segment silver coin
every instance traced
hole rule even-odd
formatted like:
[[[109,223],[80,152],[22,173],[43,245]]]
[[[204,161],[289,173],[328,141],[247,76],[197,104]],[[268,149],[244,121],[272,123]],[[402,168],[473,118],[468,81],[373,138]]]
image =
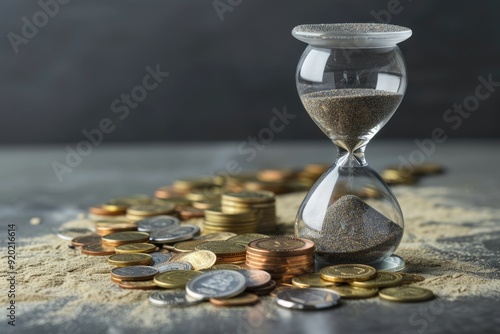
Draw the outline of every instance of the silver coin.
[[[320,309],[332,307],[337,304],[340,299],[340,295],[337,293],[331,290],[316,288],[293,288],[278,293],[275,299],[277,304],[287,308],[307,310],[308,309]]]
[[[250,270],[239,270],[238,272],[242,274],[245,277],[246,283],[247,288],[256,288],[264,285],[268,283],[271,279],[271,275],[265,271],[261,270],[254,269]]]
[[[57,235],[57,236],[62,239],[71,241],[73,239],[77,237],[84,236],[92,234],[96,233],[95,232],[88,228],[65,228],[58,230]]]
[[[120,267],[112,269],[111,272],[112,276],[124,280],[134,281],[141,280],[147,280],[152,278],[159,273],[158,269],[148,266],[137,265],[139,266],[134,266]]]
[[[246,287],[245,282],[245,278],[240,272],[229,270],[214,270],[200,275],[190,280],[186,286],[186,290],[187,294],[196,299],[201,300],[206,300],[212,298],[229,298],[237,295],[243,292]]]
[[[153,266],[153,267],[157,265],[166,263],[172,258],[174,254],[170,253],[154,252],[153,253],[148,253],[152,256],[153,260],[153,263],[150,265]]]
[[[193,298],[187,295],[185,291],[167,291],[155,292],[150,295],[149,300],[152,304],[160,306],[187,306],[199,303],[200,301]]]
[[[154,268],[158,269],[159,273],[163,273],[168,271],[179,270],[191,270],[193,269],[191,264],[186,262],[174,262],[170,263],[164,263],[159,265],[155,265]]]
[[[144,219],[137,222],[138,231],[150,232],[154,230],[172,227],[180,225],[180,220],[175,217],[167,215],[161,215]]]
[[[150,235],[150,239],[152,243],[169,243],[191,239],[195,234],[199,233],[200,229],[198,226],[192,225],[184,225],[180,226],[169,228],[155,230],[151,231]]]

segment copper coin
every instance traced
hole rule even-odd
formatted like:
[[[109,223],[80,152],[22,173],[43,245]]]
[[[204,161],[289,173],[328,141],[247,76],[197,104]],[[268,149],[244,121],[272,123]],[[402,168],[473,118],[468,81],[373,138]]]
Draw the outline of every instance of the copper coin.
[[[147,290],[156,289],[159,287],[152,281],[154,280],[148,280],[146,281],[122,281],[118,283],[119,286],[126,289],[132,289]]]
[[[276,281],[272,280],[271,279],[268,283],[262,286],[255,288],[247,288],[247,290],[245,291],[251,292],[257,295],[266,295],[273,291],[277,285]]]
[[[111,281],[115,283],[119,283],[123,281],[122,280],[114,277],[112,275],[111,277]]]
[[[185,220],[195,218],[203,218],[204,216],[204,210],[187,206],[179,206],[181,207],[177,207],[176,211],[177,211],[181,219]]]
[[[71,242],[72,245],[76,247],[81,247],[85,245],[99,243],[101,243],[101,236],[97,235],[90,235],[86,236],[83,236],[74,238]]]
[[[101,256],[105,256],[115,254],[115,252],[114,247],[110,247],[103,245],[100,243],[96,243],[94,244],[90,244],[82,246],[82,253],[88,255]]]
[[[104,205],[99,205],[97,206],[93,206],[89,208],[89,212],[92,214],[104,216],[112,216],[121,215],[125,213],[125,211],[111,211],[106,209]]]
[[[276,255],[274,256],[285,255],[292,256],[299,255],[303,255],[308,254],[314,252],[314,243],[309,240],[300,238],[284,237],[271,237],[269,238],[259,239],[249,243],[248,247],[252,253],[259,253],[264,254],[269,256]]]

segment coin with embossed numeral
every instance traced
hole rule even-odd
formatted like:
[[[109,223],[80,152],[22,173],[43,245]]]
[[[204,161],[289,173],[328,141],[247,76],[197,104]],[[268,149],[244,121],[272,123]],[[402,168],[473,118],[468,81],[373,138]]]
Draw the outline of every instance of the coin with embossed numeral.
[[[246,287],[246,281],[244,276],[237,271],[227,270],[213,270],[198,276],[189,281],[186,287],[187,294],[196,299],[201,300],[207,300],[211,298],[229,298],[237,295],[243,292]]]

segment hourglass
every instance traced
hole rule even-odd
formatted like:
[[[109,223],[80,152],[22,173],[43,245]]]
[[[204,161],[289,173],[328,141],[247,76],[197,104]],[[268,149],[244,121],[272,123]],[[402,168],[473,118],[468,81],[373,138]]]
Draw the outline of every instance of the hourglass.
[[[374,23],[344,23],[340,24],[323,24],[301,25],[294,28],[291,34],[296,38],[309,44],[300,59],[296,74],[296,82],[299,95],[306,110],[315,123],[333,142],[337,148],[337,159],[331,168],[324,173],[311,189],[300,206],[295,224],[295,235],[315,241],[317,267],[341,263],[363,263],[372,265],[376,268],[395,271],[404,268],[404,260],[393,254],[402,239],[404,224],[401,209],[395,197],[383,179],[365,161],[365,149],[367,144],[392,116],[402,100],[407,84],[406,70],[402,55],[397,45],[411,36],[411,30],[400,26]]]

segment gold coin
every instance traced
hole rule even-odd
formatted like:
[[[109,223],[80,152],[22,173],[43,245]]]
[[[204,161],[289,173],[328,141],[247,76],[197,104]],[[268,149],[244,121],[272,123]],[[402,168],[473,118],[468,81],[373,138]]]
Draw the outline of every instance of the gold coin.
[[[128,231],[137,231],[137,225],[127,220],[119,219],[121,220],[100,220],[96,222],[96,230],[97,234],[102,236],[107,235],[112,233]]]
[[[174,251],[179,252],[189,252],[194,251],[196,246],[203,243],[208,242],[204,240],[191,240],[189,241],[184,241],[174,244],[173,249]]]
[[[155,251],[156,250],[156,246],[152,244],[144,243],[129,243],[131,244],[126,244],[115,247],[115,252],[118,254],[123,254],[142,253],[150,253]]]
[[[263,234],[253,233],[250,233],[246,234],[241,234],[227,239],[227,241],[240,244],[248,245],[249,243],[258,239],[269,238],[269,236]]]
[[[192,203],[191,205],[195,208],[204,210],[219,206],[220,206],[220,201],[216,200],[204,200],[200,201],[197,201]]]
[[[218,232],[216,233],[211,233],[202,235],[194,238],[195,240],[214,241],[223,240],[227,240],[237,235],[236,233],[226,232]]]
[[[376,277],[369,280],[363,281],[353,281],[349,282],[349,284],[356,287],[367,288],[378,288],[391,287],[400,285],[402,280],[402,276],[398,273],[378,271]]]
[[[106,235],[102,237],[102,243],[109,246],[117,246],[129,243],[140,243],[149,241],[149,234],[145,232],[137,232],[121,232],[113,233]]]
[[[136,265],[148,265],[152,263],[153,259],[151,255],[147,254],[117,254],[109,256],[108,260],[109,263],[117,267],[122,267]]]
[[[72,238],[71,244],[76,247],[81,247],[85,245],[99,243],[101,242],[101,236],[97,235],[89,235],[85,236],[77,237],[73,239]]]
[[[356,280],[359,281],[363,281],[372,279],[376,274],[376,270],[372,267],[366,265],[360,264],[340,264],[326,267],[320,270],[320,274],[322,279],[333,282],[348,282]]]
[[[149,280],[145,281],[124,281],[118,282],[118,285],[123,288],[130,289],[148,290],[153,289],[157,289],[158,287],[154,282],[153,280]]]
[[[148,216],[161,215],[171,213],[175,210],[175,204],[170,203],[166,203],[161,205],[155,204],[151,204],[133,205],[127,209],[127,215],[140,216]]]
[[[444,172],[444,167],[438,164],[434,163],[421,163],[423,164],[413,166],[413,169],[414,168],[412,173],[416,175],[431,175],[440,174]]]
[[[335,285],[335,283],[323,280],[320,275],[319,273],[312,273],[314,274],[309,274],[305,275],[297,276],[292,279],[292,284],[300,288],[319,287],[327,287]]]
[[[105,256],[115,254],[115,250],[114,247],[110,247],[103,245],[100,243],[96,243],[92,244],[82,245],[82,253],[87,255],[100,256]]]
[[[217,306],[237,306],[250,305],[255,303],[258,302],[259,298],[256,294],[244,292],[234,297],[225,299],[210,298],[210,303]]]
[[[188,281],[197,276],[203,273],[202,272],[193,270],[172,270],[174,271],[169,271],[156,275],[153,280],[156,285],[163,288],[175,289],[176,288],[184,288]]]
[[[360,299],[373,297],[377,295],[380,289],[376,288],[360,288],[348,285],[338,285],[336,286],[332,286],[327,288],[339,293],[342,298],[349,299]]]
[[[412,302],[425,301],[434,298],[434,295],[432,291],[427,289],[417,287],[405,286],[386,288],[379,291],[379,297],[385,300],[399,302]]]
[[[417,282],[420,282],[425,280],[425,277],[421,276],[421,275],[406,273],[400,273],[398,274],[402,275],[402,279],[401,284],[409,284]]]
[[[218,257],[213,252],[205,250],[197,250],[197,251],[185,253],[180,253],[171,258],[169,262],[187,262],[191,264],[194,270],[198,270],[207,269],[211,268],[215,263]]]
[[[242,245],[225,241],[207,241],[209,242],[202,243],[196,246],[196,250],[207,250],[212,252],[217,255],[230,256],[235,256],[244,255],[246,252],[246,247]]]
[[[243,269],[240,265],[221,263],[221,264],[217,264],[213,265],[210,269],[215,270],[223,270],[221,269],[230,270],[241,270]]]

